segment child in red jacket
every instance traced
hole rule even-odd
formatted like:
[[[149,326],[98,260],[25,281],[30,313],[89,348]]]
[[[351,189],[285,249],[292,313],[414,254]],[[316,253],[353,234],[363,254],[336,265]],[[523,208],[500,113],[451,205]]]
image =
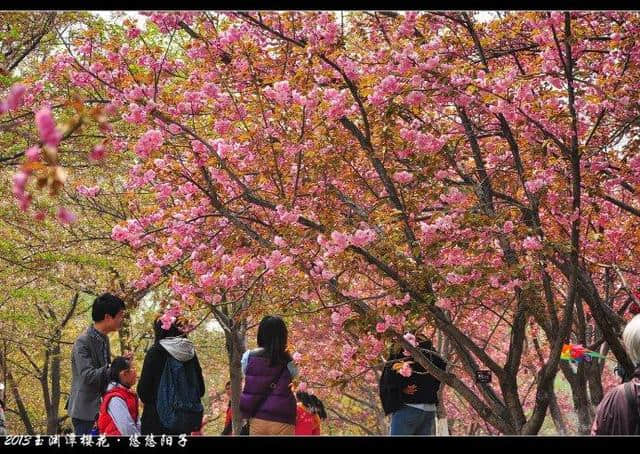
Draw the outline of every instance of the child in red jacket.
[[[112,363],[110,369],[111,382],[103,396],[99,411],[97,426],[100,434],[118,436],[140,435],[140,426],[137,394],[130,389],[137,382],[137,373],[132,363],[126,357],[116,357]]]
[[[296,392],[297,405],[297,409],[295,431],[295,435],[320,435],[320,419],[326,419],[326,414],[322,402],[315,396],[301,391]]]

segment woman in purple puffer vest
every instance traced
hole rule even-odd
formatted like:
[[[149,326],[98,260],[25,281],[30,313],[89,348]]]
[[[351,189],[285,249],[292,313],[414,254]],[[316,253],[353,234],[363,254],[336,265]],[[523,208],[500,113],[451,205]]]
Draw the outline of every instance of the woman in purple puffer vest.
[[[291,390],[292,379],[297,376],[298,370],[290,355],[286,350],[288,333],[285,323],[279,316],[267,316],[262,319],[259,326],[257,336],[257,343],[259,348],[245,352],[241,361],[243,374],[245,375],[245,383],[240,402],[240,409],[244,418],[250,420],[250,435],[294,435],[296,416],[296,400]]]

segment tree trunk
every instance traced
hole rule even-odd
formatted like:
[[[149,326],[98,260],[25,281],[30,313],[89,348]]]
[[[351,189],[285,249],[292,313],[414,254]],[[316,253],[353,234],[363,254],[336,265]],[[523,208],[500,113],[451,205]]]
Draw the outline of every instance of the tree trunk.
[[[589,435],[592,422],[592,410],[591,405],[587,391],[587,382],[585,370],[585,365],[579,362],[576,376],[579,385],[578,388],[579,390],[578,399],[574,398],[578,415],[579,423],[578,433],[581,435]]]
[[[436,410],[435,435],[444,436],[450,435],[449,424],[447,417],[446,407],[444,406],[443,397],[444,385],[441,384],[438,390],[437,395],[438,402]],[[438,340],[436,348],[447,364],[447,370],[450,369],[449,353],[450,353],[450,341],[445,337],[441,331],[438,331]]]
[[[566,421],[563,415],[561,410],[558,405],[557,401],[557,397],[554,390],[552,392],[549,403],[550,413],[553,421],[557,432],[560,435],[566,435],[568,431]]]
[[[35,431],[27,410],[25,406],[21,396],[17,385],[8,367],[5,370],[7,376],[8,382],[15,400],[18,408],[18,412],[22,420],[26,430],[27,434],[31,435],[35,435]]]
[[[47,423],[46,428],[47,426],[46,433],[50,434],[53,433],[50,429],[52,424],[52,420],[53,406],[51,400],[51,395],[49,387],[49,366],[51,354],[51,350],[49,347],[46,352],[42,367],[42,373],[39,378],[43,395],[44,404]],[[54,426],[55,429],[55,423]]]
[[[371,388],[366,388],[365,392],[366,392],[372,397],[372,401],[376,402],[376,415],[377,427],[378,435],[388,435],[390,429],[388,419],[384,413],[381,404],[379,397],[376,393],[372,392]],[[381,375],[381,371],[377,369],[374,369],[374,373],[376,377],[376,383],[380,382]]]
[[[118,331],[119,337],[120,351],[120,355],[123,355],[127,351],[132,351],[131,346],[131,324],[130,311],[125,309],[125,313],[121,327]]]
[[[7,379],[7,341],[3,339],[3,347],[2,360],[0,363],[2,365],[3,371],[3,380],[4,390],[1,394],[0,392],[0,397],[4,401],[6,401]]]
[[[594,321],[619,364],[626,370],[633,370],[634,368],[632,363],[622,344],[621,337],[622,326],[621,317],[602,301],[595,285],[589,273],[582,268],[578,268],[579,286],[581,296],[588,305]],[[552,260],[553,262],[564,275],[570,277],[569,265],[566,261]]]
[[[584,370],[584,364],[579,364],[575,374],[568,363],[562,362],[561,367],[563,374],[569,383],[571,388],[574,407],[578,420],[578,434],[588,434],[590,430],[591,424],[590,404],[587,392],[587,385]]]
[[[438,402],[436,410],[435,431],[434,435],[443,436],[448,436],[449,432],[446,409],[442,397],[443,391],[443,387],[441,386],[437,394],[438,398]]]
[[[231,398],[232,426],[233,434],[238,436],[242,427],[242,417],[239,406],[242,389],[242,380],[241,359],[246,349],[246,322],[243,320],[232,324],[229,331],[225,330],[225,341],[229,362],[229,374],[231,385]]]
[[[60,373],[60,346],[59,337],[56,335],[51,353],[50,393],[51,407],[47,422],[47,433],[54,434],[58,432],[59,418],[59,406],[61,398]]]
[[[601,362],[599,359],[594,359],[586,369],[587,378],[588,382],[590,399],[594,408],[598,406],[603,397],[602,376],[603,365],[604,361]],[[601,336],[598,328],[594,321],[590,320],[588,325],[587,340],[588,345],[594,344]],[[605,271],[605,296],[605,302],[610,301],[610,269],[606,268]],[[606,344],[602,344],[601,349],[606,348]]]
[[[590,402],[587,390],[587,370],[591,365],[584,362],[579,362],[576,374],[579,395],[573,398],[577,405],[576,408],[579,420],[579,433],[584,435],[589,434],[592,420],[592,415],[593,411]],[[579,299],[576,305],[576,311],[577,339],[579,344],[583,345],[587,345],[587,325],[583,307],[582,299]]]
[[[598,365],[597,361],[593,361],[586,369],[590,398],[591,403],[593,407],[597,407],[603,398],[604,394],[602,383],[602,375],[601,377],[602,370]]]

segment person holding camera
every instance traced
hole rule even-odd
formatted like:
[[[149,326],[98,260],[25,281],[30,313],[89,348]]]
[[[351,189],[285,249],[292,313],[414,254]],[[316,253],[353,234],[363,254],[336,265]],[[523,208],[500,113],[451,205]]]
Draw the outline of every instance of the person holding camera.
[[[623,383],[610,390],[604,397],[598,406],[591,431],[591,435],[640,435],[640,422],[638,404],[638,400],[640,396],[640,315],[636,315],[625,327],[622,338],[625,349],[635,367],[635,371],[627,373],[622,371]]]
[[[383,408],[386,415],[391,414],[391,420],[390,435],[433,435],[435,428],[435,419],[438,400],[437,395],[441,382],[430,374],[400,347],[398,352],[392,353],[387,361],[380,379],[379,390]],[[433,349],[432,342],[428,339],[420,339],[418,346],[431,362],[440,369],[446,370],[446,363]],[[410,362],[412,371],[407,377],[398,365],[405,362]]]

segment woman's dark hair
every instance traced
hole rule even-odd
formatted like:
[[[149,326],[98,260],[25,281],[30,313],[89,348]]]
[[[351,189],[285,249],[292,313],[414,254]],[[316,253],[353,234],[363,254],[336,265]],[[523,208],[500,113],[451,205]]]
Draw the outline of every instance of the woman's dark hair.
[[[429,339],[418,339],[419,342],[418,347],[423,350],[427,350],[432,351],[434,350],[432,341]]]
[[[312,404],[312,408],[315,414],[316,414],[322,419],[326,419],[327,416],[325,410],[324,406],[321,400],[314,395],[312,395],[311,398],[313,403]]]
[[[305,407],[309,407],[310,405],[310,399],[309,401],[310,396],[308,393],[301,391],[297,391],[296,394],[296,400],[302,403]]]
[[[162,320],[158,317],[154,323],[154,327],[155,341],[157,343],[164,338],[181,336],[185,334],[178,326],[174,321],[168,330],[162,329]]]
[[[402,344],[397,343],[393,343],[395,344],[392,344],[389,350],[388,361],[392,361],[403,358],[404,357]]]
[[[300,402],[313,413],[317,415],[322,419],[326,419],[327,416],[322,401],[316,397],[316,396],[299,390],[296,394],[296,399]]]
[[[388,361],[398,360],[405,357],[404,351],[404,347],[399,342],[395,342],[391,347],[389,351]],[[417,347],[422,350],[434,351],[434,350],[432,341],[424,336],[419,334],[416,339],[417,343]]]
[[[120,356],[115,358],[112,362],[110,368],[109,377],[110,375],[110,380],[121,384],[119,375],[121,371],[129,370],[131,366],[130,362],[124,357]]]
[[[288,335],[286,326],[282,318],[275,316],[266,316],[261,321],[258,328],[257,339],[258,346],[264,349],[263,356],[270,359],[270,365],[273,366],[284,362],[288,362],[292,360],[291,356],[286,351]]]
[[[92,319],[95,323],[104,320],[106,314],[108,314],[112,317],[115,317],[120,310],[125,309],[125,304],[123,300],[116,296],[109,293],[104,293],[95,299],[92,306]]]

